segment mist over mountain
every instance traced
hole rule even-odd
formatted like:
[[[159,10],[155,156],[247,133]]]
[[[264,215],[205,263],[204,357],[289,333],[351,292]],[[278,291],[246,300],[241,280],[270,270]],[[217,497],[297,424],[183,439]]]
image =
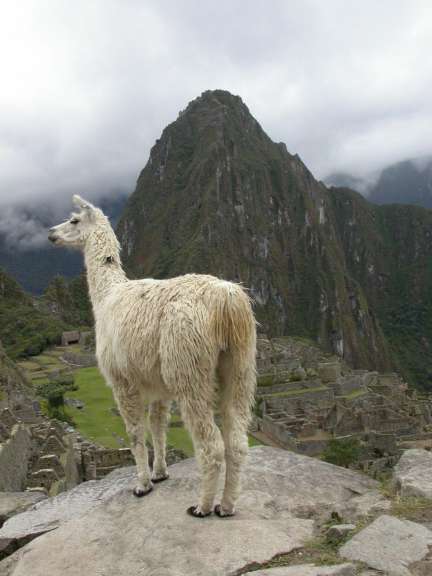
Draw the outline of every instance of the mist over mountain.
[[[163,133],[152,149],[149,160],[139,177],[136,190],[129,199],[118,227],[126,268],[132,276],[162,278],[190,272],[210,273],[244,283],[252,292],[261,329],[272,335],[294,334],[315,338],[355,366],[386,369],[400,368],[409,379],[425,386],[431,386],[432,302],[432,272],[428,263],[432,254],[432,213],[419,207],[377,207],[349,189],[329,188],[316,181],[299,157],[288,152],[284,144],[272,142],[239,97],[224,91],[206,91],[191,103]]]
[[[395,203],[419,205],[428,208],[432,208],[432,158],[423,159],[409,160],[396,163],[383,170],[377,182],[369,191],[368,199],[372,202],[379,204],[388,204]]]
[[[378,175],[372,175],[368,178],[359,177],[346,173],[333,173],[325,179],[326,184],[350,188],[364,194],[368,200],[377,204],[391,204],[395,203],[419,205],[428,208],[432,208],[432,156],[400,161],[384,168]]]
[[[31,210],[26,206],[21,205],[4,209],[0,221],[0,266],[15,278],[25,290],[34,294],[41,294],[55,276],[60,275],[70,279],[77,276],[83,271],[83,256],[78,251],[65,249],[61,250],[49,244],[47,237],[48,229],[66,219],[71,211],[72,206],[70,202],[67,206],[61,204],[51,207],[45,203],[35,203]],[[96,202],[109,217],[115,227],[128,196],[122,191],[117,194],[103,197]]]

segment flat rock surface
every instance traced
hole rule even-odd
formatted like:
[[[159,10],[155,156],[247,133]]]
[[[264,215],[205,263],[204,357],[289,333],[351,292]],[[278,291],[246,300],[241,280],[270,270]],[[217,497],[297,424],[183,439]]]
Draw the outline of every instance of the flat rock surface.
[[[356,566],[350,563],[345,563],[332,566],[316,566],[312,564],[296,565],[288,567],[273,568],[255,571],[248,574],[245,576],[273,576],[357,576],[357,571]]]
[[[24,511],[38,502],[47,498],[43,493],[34,491],[29,491],[27,492],[0,492],[0,525],[6,520],[15,515]]]
[[[426,557],[432,542],[432,532],[419,524],[406,520],[401,520],[392,516],[382,515],[371,524],[357,534],[339,550],[341,557],[351,560],[365,562],[369,567],[381,570],[392,576],[412,576],[409,565]]]
[[[432,499],[432,453],[422,449],[411,449],[404,452],[394,470],[394,479],[401,492],[402,496],[418,496]]]
[[[170,480],[156,486],[151,494],[139,500],[131,494],[135,473],[133,468],[118,469],[103,480],[84,483],[69,492],[40,503],[30,510],[9,520],[0,531],[0,537],[24,536],[26,531],[41,532],[43,527],[51,531],[37,538],[0,563],[0,576],[59,576],[80,576],[87,574],[142,576],[226,576],[253,562],[264,562],[276,555],[300,547],[313,536],[314,520],[321,515],[328,515],[333,511],[355,513],[364,508],[364,496],[373,494],[373,506],[385,503],[377,491],[377,483],[366,476],[317,460],[275,448],[257,447],[251,450],[245,477],[244,489],[238,503],[238,513],[234,518],[222,519],[213,516],[200,520],[192,518],[185,513],[186,508],[197,501],[198,473],[194,459],[188,459],[170,467]]]

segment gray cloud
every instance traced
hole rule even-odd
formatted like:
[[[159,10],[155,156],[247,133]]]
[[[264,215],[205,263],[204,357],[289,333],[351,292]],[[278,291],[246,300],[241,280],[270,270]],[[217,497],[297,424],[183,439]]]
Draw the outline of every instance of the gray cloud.
[[[0,26],[0,64],[2,87],[0,94],[0,206],[50,206],[61,212],[72,193],[76,192],[93,199],[121,190],[132,191],[139,171],[147,161],[150,147],[168,122],[173,121],[188,102],[206,89],[223,88],[240,95],[268,134],[276,141],[284,141],[292,153],[297,152],[319,179],[331,172],[347,172],[366,180],[388,163],[432,153],[432,59],[432,4],[427,0],[368,0],[361,2],[306,0],[241,1],[221,0],[216,3],[191,1],[86,0],[43,0],[3,2]],[[19,223],[3,210],[0,220],[0,232],[13,228],[7,222]],[[40,232],[30,227],[31,216],[22,217],[20,224],[26,231],[23,237]]]
[[[4,235],[6,247],[15,250],[22,250],[38,248],[48,245],[46,226],[37,218],[31,216],[21,209],[14,206],[3,207],[0,213],[0,237]]]

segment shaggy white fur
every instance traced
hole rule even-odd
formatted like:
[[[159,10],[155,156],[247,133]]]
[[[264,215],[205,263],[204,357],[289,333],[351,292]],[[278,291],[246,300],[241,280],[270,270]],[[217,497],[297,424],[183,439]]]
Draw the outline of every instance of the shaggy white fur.
[[[207,275],[190,274],[166,280],[128,280],[121,266],[119,243],[107,219],[101,210],[75,195],[73,201],[81,209],[71,219],[51,229],[49,237],[54,244],[81,247],[84,252],[90,296],[92,302],[96,326],[96,348],[99,367],[112,389],[129,435],[138,473],[138,484],[134,491],[135,495],[144,495],[152,489],[152,482],[167,478],[165,447],[170,402],[173,398],[178,402],[184,422],[191,434],[202,478],[199,504],[187,510],[194,516],[206,516],[212,511],[220,471],[224,459],[226,464],[225,483],[221,504],[214,511],[220,516],[232,515],[240,490],[240,477],[248,449],[247,429],[250,420],[256,382],[255,366],[256,328],[249,298],[239,285]],[[149,468],[145,439],[147,412],[155,454],[152,475]],[[214,410],[218,406],[221,415],[222,435],[214,420]]]

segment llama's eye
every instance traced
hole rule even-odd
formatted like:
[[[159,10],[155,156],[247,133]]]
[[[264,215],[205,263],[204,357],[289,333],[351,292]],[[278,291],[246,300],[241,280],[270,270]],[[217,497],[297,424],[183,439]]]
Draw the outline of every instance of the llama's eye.
[[[80,220],[78,219],[73,219],[69,221],[71,222],[70,223],[75,225],[79,223]]]

